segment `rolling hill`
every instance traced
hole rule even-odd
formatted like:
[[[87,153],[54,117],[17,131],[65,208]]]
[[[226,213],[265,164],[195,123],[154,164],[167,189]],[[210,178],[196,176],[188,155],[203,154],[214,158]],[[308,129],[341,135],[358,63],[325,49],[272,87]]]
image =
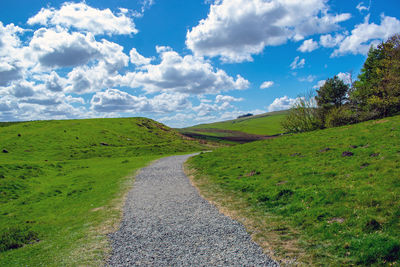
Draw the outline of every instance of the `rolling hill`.
[[[230,143],[244,143],[258,140],[267,139],[271,136],[275,136],[283,133],[284,132],[281,126],[281,122],[285,117],[288,111],[278,111],[276,112],[271,112],[253,116],[246,117],[225,121],[206,124],[202,124],[180,129],[178,131],[187,136],[197,138],[216,141],[220,141]]]
[[[396,265],[400,258],[400,115],[375,121],[299,134],[286,135],[273,139],[217,149],[210,153],[203,153],[191,159],[188,166],[194,174],[193,181],[200,189],[203,195],[240,220],[252,231],[254,237],[266,250],[282,259],[289,256],[306,265],[327,265],[331,266],[358,265]]]
[[[132,183],[132,172],[165,155],[186,153],[194,151],[200,151],[208,148],[198,142],[185,139],[176,131],[150,119],[142,118],[123,118],[119,119],[100,119],[26,122],[16,123],[0,123],[0,266],[22,266],[101,265],[108,248],[106,235],[118,221],[124,194]]]

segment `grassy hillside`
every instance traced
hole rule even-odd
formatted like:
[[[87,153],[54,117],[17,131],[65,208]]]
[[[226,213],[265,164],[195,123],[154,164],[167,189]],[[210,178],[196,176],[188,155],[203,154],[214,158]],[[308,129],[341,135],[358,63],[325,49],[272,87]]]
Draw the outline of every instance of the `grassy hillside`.
[[[198,138],[229,142],[233,143],[242,141],[245,142],[253,141],[262,139],[263,136],[277,135],[283,133],[283,129],[281,127],[281,122],[285,117],[288,111],[280,111],[276,112],[272,112],[249,117],[240,118],[238,119],[207,124],[202,124],[190,127],[179,129],[180,132],[186,135]]]
[[[278,137],[274,139],[218,149],[211,153],[205,153],[191,159],[188,167],[196,169],[194,181],[200,188],[203,194],[234,214],[238,214],[266,249],[272,249],[277,256],[282,258],[286,255],[292,255],[307,263],[337,266],[344,265],[399,264],[400,259],[400,116],[308,133]]]
[[[0,130],[0,266],[25,266],[100,265],[107,251],[106,234],[118,220],[121,214],[119,208],[123,194],[132,183],[132,178],[127,178],[135,170],[162,156],[202,150],[203,146],[196,142],[183,140],[177,132],[157,122],[143,118],[125,118],[123,119],[101,119],[27,122],[14,124],[3,124]]]

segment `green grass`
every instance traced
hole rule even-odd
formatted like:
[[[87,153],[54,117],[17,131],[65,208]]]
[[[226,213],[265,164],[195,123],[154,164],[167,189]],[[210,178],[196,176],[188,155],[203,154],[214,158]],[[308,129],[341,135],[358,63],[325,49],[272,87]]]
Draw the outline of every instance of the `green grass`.
[[[400,259],[400,116],[377,121],[371,121],[344,127],[327,129],[308,133],[283,136],[274,139],[218,149],[211,153],[204,153],[189,160],[189,166],[198,170],[194,181],[204,179],[202,190],[221,193],[231,200],[240,199],[257,214],[262,217],[249,219],[271,218],[271,224],[279,226],[274,231],[279,234],[282,230],[281,240],[295,240],[298,246],[302,248],[309,257],[302,258],[306,264],[339,266],[344,265],[368,265],[399,264]],[[344,151],[352,152],[353,156],[341,156]],[[264,229],[257,229],[263,232],[268,242],[268,231]],[[280,254],[284,258],[284,247]]]
[[[187,153],[204,149],[199,143],[182,139],[176,132],[161,124],[144,118],[126,118],[122,119],[103,119],[29,122],[10,124],[0,128],[0,266],[34,266],[87,265],[100,266],[107,252],[107,234],[118,221],[121,214],[120,208],[123,195],[132,183],[132,175],[133,171],[146,165],[152,161],[166,155]],[[3,148],[9,153],[2,153]]]
[[[206,129],[216,129],[237,131],[250,134],[265,135],[274,135],[279,134],[284,132],[280,125],[281,121],[286,117],[287,111],[281,111],[275,112],[267,113],[255,116],[226,121],[213,123],[209,124],[202,124],[182,129],[185,131],[188,131],[196,129],[204,129],[203,133],[208,133]],[[210,132],[210,136],[214,133]]]

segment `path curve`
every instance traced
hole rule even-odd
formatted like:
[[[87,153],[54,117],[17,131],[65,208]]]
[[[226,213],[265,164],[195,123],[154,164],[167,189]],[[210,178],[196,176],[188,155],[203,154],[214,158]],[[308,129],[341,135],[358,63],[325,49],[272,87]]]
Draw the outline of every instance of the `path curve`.
[[[110,235],[113,250],[108,262],[108,266],[279,266],[262,252],[261,248],[253,242],[243,226],[239,223],[220,213],[217,208],[201,197],[183,172],[182,165],[191,155],[183,155],[164,158],[141,170],[136,177],[133,189],[129,193],[124,209],[124,216],[119,230]]]

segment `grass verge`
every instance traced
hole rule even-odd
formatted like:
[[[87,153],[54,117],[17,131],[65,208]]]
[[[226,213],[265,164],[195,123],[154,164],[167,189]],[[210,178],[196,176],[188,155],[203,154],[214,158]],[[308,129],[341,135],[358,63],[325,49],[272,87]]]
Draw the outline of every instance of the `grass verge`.
[[[200,184],[200,190],[210,198],[224,207],[231,208],[246,220],[260,222],[254,233],[265,237],[265,249],[272,251],[281,259],[290,252],[290,247],[295,248],[293,256],[306,265],[395,265],[399,263],[400,252],[400,115],[382,120],[365,122],[355,125],[281,137],[274,139],[218,149],[211,153],[204,153],[190,159],[188,167],[196,170],[194,182]],[[284,240],[288,240],[289,249],[285,248],[285,244]]]
[[[159,158],[173,154],[183,154],[208,148],[196,141],[183,140],[180,135],[171,129],[154,121],[142,118],[130,118],[126,119],[107,119],[27,122],[12,124],[0,128],[0,266],[98,266],[103,264],[109,250],[107,234],[115,228],[120,219],[124,193],[129,189],[133,181],[132,172]]]

